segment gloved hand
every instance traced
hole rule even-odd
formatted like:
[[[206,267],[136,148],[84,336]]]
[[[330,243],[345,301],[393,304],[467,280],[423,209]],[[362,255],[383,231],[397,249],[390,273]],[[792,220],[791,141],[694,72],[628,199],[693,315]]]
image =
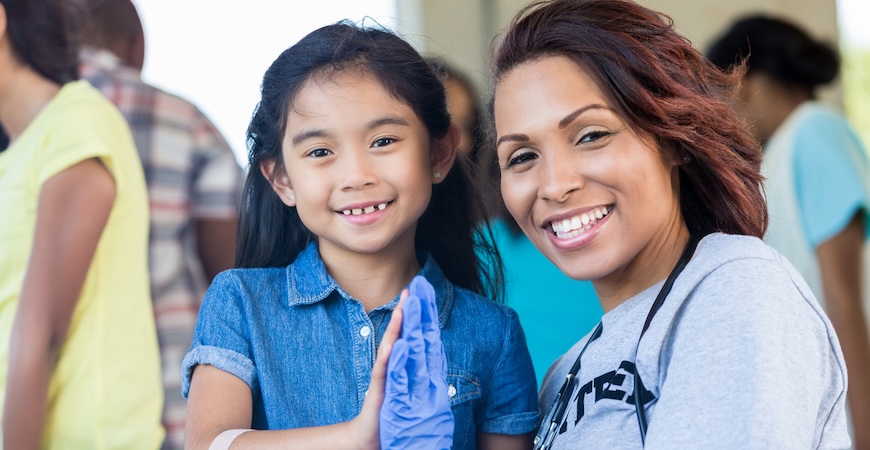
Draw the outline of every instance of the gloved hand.
[[[454,423],[446,379],[447,369],[446,358],[440,336],[434,290],[425,278],[419,276],[414,278],[410,286],[410,295],[406,298],[403,308],[402,336],[395,342],[389,359],[384,401],[380,413],[380,437],[382,450],[414,449],[429,450],[451,449]]]

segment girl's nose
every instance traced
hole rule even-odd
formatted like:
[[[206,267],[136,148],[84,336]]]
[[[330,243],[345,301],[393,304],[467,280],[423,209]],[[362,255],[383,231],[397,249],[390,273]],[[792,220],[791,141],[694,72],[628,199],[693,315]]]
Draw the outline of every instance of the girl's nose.
[[[352,152],[345,157],[344,170],[341,171],[345,174],[343,181],[343,189],[348,190],[353,190],[362,189],[377,183],[378,177],[375,163],[367,152]]]

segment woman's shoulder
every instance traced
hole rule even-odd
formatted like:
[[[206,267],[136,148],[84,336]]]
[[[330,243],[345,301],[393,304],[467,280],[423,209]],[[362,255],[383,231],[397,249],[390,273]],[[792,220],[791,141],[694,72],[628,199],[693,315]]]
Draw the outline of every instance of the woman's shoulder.
[[[790,274],[791,264],[773,248],[757,237],[744,235],[736,235],[720,233],[713,233],[706,236],[700,241],[693,257],[686,267],[687,278],[694,278],[698,279],[711,277],[724,278],[733,278],[747,281],[767,278],[773,273]]]
[[[686,266],[688,276],[682,289],[687,292],[686,301],[695,304],[686,308],[701,310],[725,320],[733,320],[751,327],[759,327],[787,317],[815,330],[818,336],[830,339],[833,333],[830,323],[810,288],[790,262],[771,247],[755,237],[719,234],[714,234],[703,238],[696,251],[697,261],[693,258],[694,267]]]

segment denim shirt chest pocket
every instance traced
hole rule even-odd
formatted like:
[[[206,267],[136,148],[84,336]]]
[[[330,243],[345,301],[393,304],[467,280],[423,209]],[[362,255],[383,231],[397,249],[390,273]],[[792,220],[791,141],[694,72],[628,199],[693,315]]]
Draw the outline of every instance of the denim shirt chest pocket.
[[[482,387],[477,376],[468,371],[448,365],[447,380],[452,412],[456,424],[466,424],[461,430],[458,426],[454,431],[454,448],[463,448],[466,443],[476,443],[476,426],[474,418],[474,412],[476,401],[482,397]],[[474,444],[469,448],[475,448]]]

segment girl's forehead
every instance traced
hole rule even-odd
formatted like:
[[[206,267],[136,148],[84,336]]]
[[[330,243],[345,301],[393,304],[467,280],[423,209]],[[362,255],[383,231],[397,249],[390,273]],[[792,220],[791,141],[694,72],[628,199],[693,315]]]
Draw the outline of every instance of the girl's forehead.
[[[297,112],[306,105],[312,105],[321,104],[334,97],[342,97],[347,101],[360,97],[365,93],[370,98],[380,98],[387,102],[392,102],[404,104],[410,108],[405,102],[391,94],[384,83],[370,71],[363,67],[357,66],[346,66],[344,67],[330,67],[322,68],[314,72],[304,81],[300,85],[295,95],[291,100],[289,107],[291,113]]]

